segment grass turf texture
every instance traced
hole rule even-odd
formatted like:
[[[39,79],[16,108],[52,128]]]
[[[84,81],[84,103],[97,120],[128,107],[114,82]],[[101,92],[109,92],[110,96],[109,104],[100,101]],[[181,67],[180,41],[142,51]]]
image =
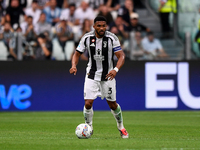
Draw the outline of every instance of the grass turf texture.
[[[93,136],[89,139],[78,139],[75,134],[75,129],[77,125],[84,122],[82,112],[0,112],[0,149],[2,150],[6,149],[13,150],[11,149],[24,150],[33,149],[38,150],[53,149],[58,150],[62,149],[71,150],[75,149],[80,150],[84,149],[87,150],[133,150],[137,149],[170,150],[192,150],[200,149],[200,111],[163,111],[129,112],[123,111],[124,120],[124,124],[131,138],[122,140],[117,129],[115,120],[111,113],[106,111],[94,111],[94,118],[93,122],[94,132]]]

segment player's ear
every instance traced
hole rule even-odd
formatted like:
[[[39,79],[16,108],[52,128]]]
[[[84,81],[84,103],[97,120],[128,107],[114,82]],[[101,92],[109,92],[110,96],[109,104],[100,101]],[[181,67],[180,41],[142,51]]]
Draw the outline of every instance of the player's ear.
[[[93,26],[94,30],[95,28],[95,23]]]

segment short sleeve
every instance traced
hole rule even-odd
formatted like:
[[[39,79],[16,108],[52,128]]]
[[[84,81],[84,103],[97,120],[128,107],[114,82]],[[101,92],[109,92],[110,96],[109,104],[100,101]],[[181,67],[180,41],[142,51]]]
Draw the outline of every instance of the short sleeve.
[[[87,39],[84,37],[80,40],[78,47],[77,45],[76,51],[77,51],[81,53],[83,53],[85,50],[86,49],[85,44]]]
[[[116,35],[114,35],[113,44],[113,49],[114,53],[118,51],[122,50],[119,39],[118,39]]]

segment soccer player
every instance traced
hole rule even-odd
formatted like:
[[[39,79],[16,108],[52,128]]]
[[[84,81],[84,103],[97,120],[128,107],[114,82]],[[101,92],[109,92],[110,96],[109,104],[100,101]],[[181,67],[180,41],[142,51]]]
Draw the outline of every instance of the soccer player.
[[[106,98],[108,104],[111,109],[111,111],[115,118],[117,122],[117,127],[120,133],[122,138],[128,138],[129,134],[124,127],[123,122],[122,112],[120,106],[116,101],[116,84],[115,77],[120,68],[123,66],[125,60],[125,56],[120,45],[119,39],[112,32],[106,31],[107,25],[106,20],[103,16],[99,16],[94,19],[94,23],[93,27],[95,30],[85,34],[82,38],[73,56],[72,61],[72,66],[69,71],[72,74],[76,75],[77,71],[76,67],[78,63],[80,55],[87,49],[89,54],[89,61],[87,66],[84,87],[84,93],[85,105],[83,111],[84,116],[85,120],[85,123],[89,124],[93,129],[92,125],[93,113],[93,103],[97,96],[101,97],[102,99]],[[118,59],[116,67],[114,63],[113,57],[115,53]]]

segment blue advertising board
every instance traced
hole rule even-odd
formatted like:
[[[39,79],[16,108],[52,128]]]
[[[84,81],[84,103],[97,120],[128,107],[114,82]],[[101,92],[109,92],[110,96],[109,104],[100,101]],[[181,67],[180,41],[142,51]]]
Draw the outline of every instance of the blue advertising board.
[[[71,63],[62,61],[29,61],[25,62],[0,62],[0,111],[73,111],[82,110],[84,105],[83,90],[85,74],[86,62],[79,62],[78,67],[78,71],[76,76],[69,74]],[[200,69],[198,61],[182,62],[155,62],[133,61],[127,61],[116,77],[117,83],[117,101],[121,106],[123,110],[200,110]],[[110,110],[105,100],[97,98],[94,103],[94,110]]]

